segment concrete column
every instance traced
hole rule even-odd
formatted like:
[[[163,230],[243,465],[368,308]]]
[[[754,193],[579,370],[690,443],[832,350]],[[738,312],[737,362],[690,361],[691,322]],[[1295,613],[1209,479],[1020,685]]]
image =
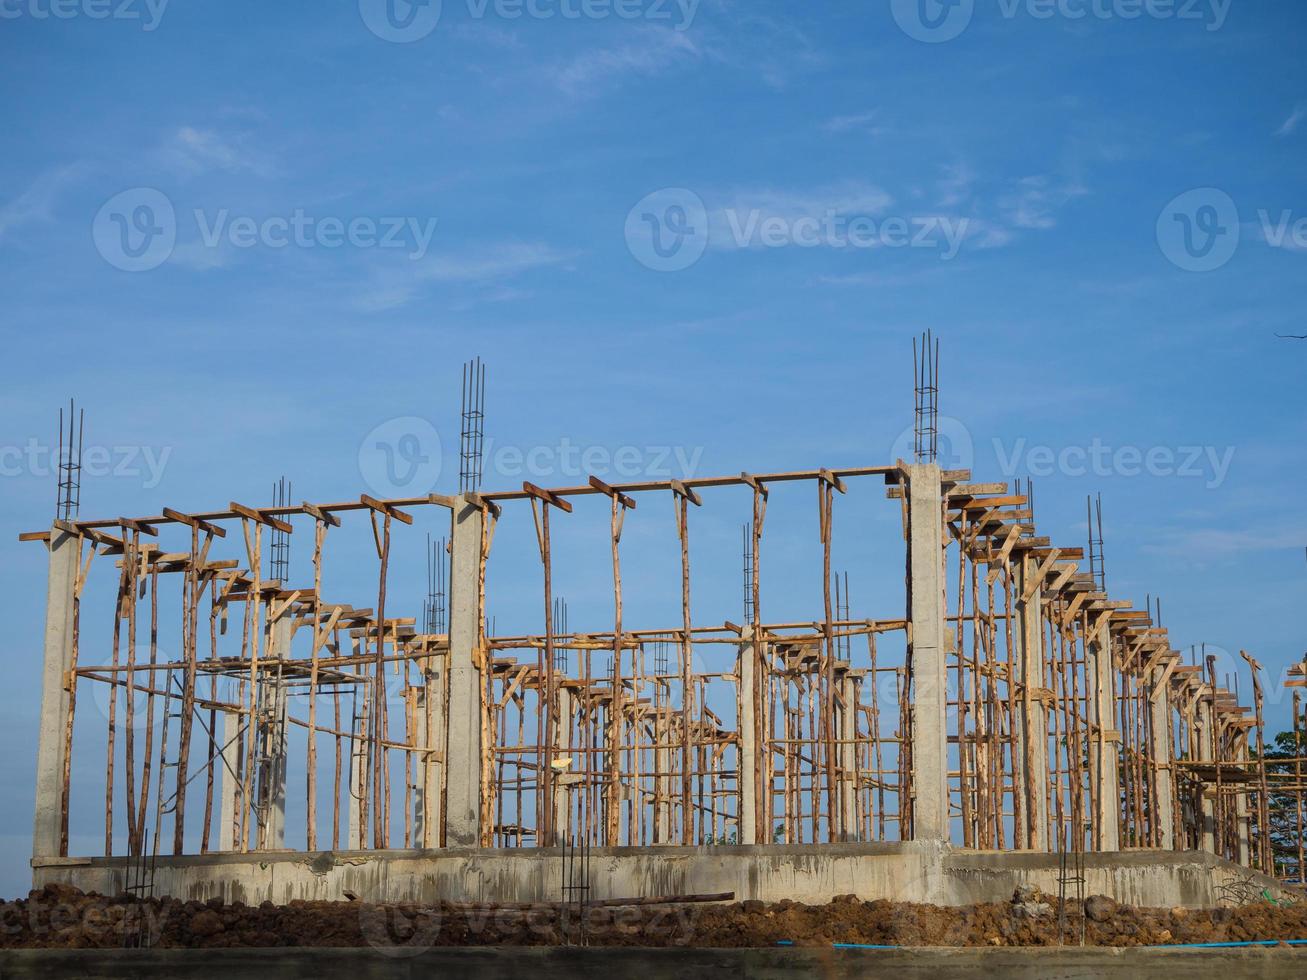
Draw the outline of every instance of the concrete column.
[[[655,810],[655,827],[654,844],[671,844],[671,801],[670,797],[671,779],[669,774],[672,752],[666,744],[670,737],[670,709],[665,709],[655,722],[656,741],[657,746],[654,752],[657,790]]]
[[[366,686],[360,683],[351,718],[351,730],[355,736],[349,740],[349,760],[348,795],[346,800],[347,820],[347,832],[345,843],[347,849],[365,849],[371,846],[367,838],[368,827],[364,817],[364,800],[370,796],[371,790],[367,764],[368,760],[368,719],[371,708],[370,697],[366,692]],[[362,658],[366,651],[366,637],[350,638],[352,657]]]
[[[945,615],[943,591],[943,545],[941,473],[936,463],[907,465],[909,617],[911,621],[909,656],[913,674],[912,736],[913,768],[913,839],[949,841],[951,835],[948,800],[947,687],[945,664]]]
[[[364,737],[352,739],[347,806],[347,837],[345,845],[347,849],[365,849],[369,846],[365,839],[367,828],[363,820],[363,799],[369,792],[369,782],[367,770],[367,749]]]
[[[1017,774],[1019,782],[1024,778],[1030,789],[1025,812],[1033,825],[1032,837],[1023,843],[1031,850],[1051,850],[1048,835],[1048,794],[1049,776],[1047,710],[1039,695],[1043,689],[1043,655],[1042,590],[1036,589],[1028,601],[1023,600],[1029,578],[1034,573],[1037,563],[1033,558],[1024,557],[1019,560],[1015,578],[1017,594],[1016,612],[1018,629],[1016,637],[1019,660],[1020,697],[1022,723],[1018,732]]]
[[[223,712],[220,755],[222,763],[221,768],[219,810],[219,850],[232,851],[237,849],[235,845],[235,825],[238,813],[237,802],[241,785],[236,775],[240,762],[237,738],[240,728],[240,716],[233,712]]]
[[[415,802],[415,840],[420,841],[423,848],[432,848],[441,846],[442,780],[443,762],[424,753],[418,756],[418,785]],[[417,737],[419,745],[443,756],[445,749],[445,719],[443,689],[445,665],[438,660],[426,673],[426,685],[419,689],[417,699]]]
[[[1214,761],[1213,745],[1214,736],[1214,717],[1210,691],[1199,699],[1197,713],[1201,731],[1199,761],[1210,763]],[[1210,853],[1216,853],[1216,810],[1214,798],[1204,791],[1199,799],[1200,817],[1200,848]]]
[[[63,529],[57,523],[51,528],[39,729],[38,734],[33,845],[33,858],[60,857],[65,757],[65,735],[69,711],[69,674],[72,668],[74,608],[76,581],[80,558],[80,537]]]
[[[857,841],[860,835],[857,819],[857,800],[858,782],[857,777],[858,747],[855,743],[857,732],[857,717],[858,685],[856,679],[846,673],[838,682],[844,703],[839,713],[839,738],[841,743],[839,749],[840,766],[843,771],[840,793],[842,839],[846,841]]]
[[[553,797],[553,846],[562,846],[569,838],[571,809],[570,804],[569,787],[576,781],[575,770],[584,767],[584,760],[573,756],[570,769],[555,771],[552,785]],[[555,729],[555,760],[571,756],[571,728],[573,701],[571,692],[560,686],[557,692],[557,711]]]
[[[279,849],[285,847],[286,759],[286,692],[284,683],[271,674],[264,689],[270,702],[265,706],[265,716],[262,720],[260,736],[265,757],[259,773],[258,797],[262,805],[264,821],[260,834],[259,847]],[[291,615],[284,615],[271,626],[269,660],[285,660],[289,658],[293,634],[293,621]]]
[[[759,737],[754,700],[754,686],[756,682],[756,654],[751,627],[746,627],[743,637],[746,641],[739,646],[737,665],[738,768],[738,844],[765,843],[758,839],[757,814],[758,787],[756,765]]]
[[[1173,759],[1173,745],[1170,727],[1170,703],[1164,691],[1159,690],[1164,673],[1164,667],[1156,666],[1150,681],[1151,687],[1150,696],[1151,748],[1153,757],[1159,764],[1156,777],[1157,791],[1156,816],[1161,832],[1161,848],[1174,851],[1176,845],[1174,827],[1173,776],[1170,766]]]
[[[1246,867],[1251,866],[1252,852],[1249,823],[1248,803],[1247,794],[1240,792],[1235,795],[1235,808],[1238,863]]]
[[[481,654],[478,646],[481,633],[479,591],[480,565],[484,514],[479,507],[460,497],[455,499],[451,545],[449,653],[449,689],[445,802],[445,839],[448,846],[476,847],[481,843],[480,819],[482,763],[482,677],[478,665]]]
[[[1089,639],[1089,654],[1093,662],[1094,721],[1101,733],[1090,755],[1094,778],[1099,791],[1098,809],[1094,817],[1099,850],[1116,852],[1120,847],[1119,735],[1115,727],[1115,676],[1109,625],[1105,622]]]

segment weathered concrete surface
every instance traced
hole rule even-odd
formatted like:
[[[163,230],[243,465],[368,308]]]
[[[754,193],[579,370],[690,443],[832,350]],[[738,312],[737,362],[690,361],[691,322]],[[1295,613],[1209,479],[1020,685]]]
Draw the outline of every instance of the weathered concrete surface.
[[[943,580],[944,568],[941,475],[939,467],[932,463],[906,466],[909,552],[909,656],[913,674],[912,704],[913,762],[912,785],[912,827],[915,840],[946,842],[950,834],[948,786],[948,692],[946,662],[946,631]]]
[[[591,853],[593,899],[734,892],[737,900],[794,901],[823,905],[836,895],[949,905],[1008,901],[1016,887],[1030,884],[1055,895],[1059,876],[1057,856],[1034,852],[984,852],[952,850],[927,842],[806,846],[783,845],[596,849]],[[427,903],[437,901],[513,902],[555,900],[561,873],[559,849],[450,849],[419,851],[296,852],[159,857],[155,874],[155,895],[200,900],[220,895],[227,901],[286,903],[294,899],[341,900],[347,890],[366,901]],[[1252,878],[1258,887],[1281,893],[1278,884],[1205,852],[1127,851],[1085,854],[1086,894],[1104,894],[1126,904],[1147,907],[1213,907],[1221,904],[1223,885]],[[129,862],[126,858],[33,859],[35,887],[61,882],[110,896],[123,890]]]
[[[129,951],[0,950],[0,975],[17,980],[72,978],[223,978],[227,980],[289,980],[295,978],[366,980],[381,978],[475,977],[484,980],[531,978],[535,980],[630,977],[655,980],[695,977],[768,978],[821,976],[827,980],[883,975],[930,980],[973,977],[978,973],[1019,980],[1162,977],[1183,976],[1192,980],[1242,978],[1297,980],[1307,973],[1307,950],[1296,948],[1213,950],[1071,948],[859,950],[818,948],[732,949],[550,948],[469,948],[429,950],[411,957],[392,957],[371,949],[173,950]]]
[[[51,531],[39,729],[38,733],[33,846],[33,858],[60,853],[63,792],[62,778],[66,759],[65,731],[69,712],[69,694],[64,682],[72,664],[75,581],[78,573],[81,551],[80,538],[56,524]]]

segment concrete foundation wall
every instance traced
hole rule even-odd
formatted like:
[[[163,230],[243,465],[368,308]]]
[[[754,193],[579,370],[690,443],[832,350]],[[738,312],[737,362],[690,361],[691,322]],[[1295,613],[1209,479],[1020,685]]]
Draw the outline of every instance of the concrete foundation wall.
[[[1017,886],[1030,885],[1056,895],[1059,875],[1057,856],[1030,852],[963,852],[924,842],[870,845],[683,847],[597,849],[592,852],[592,898],[601,899],[734,892],[736,900],[795,901],[822,905],[838,894],[947,905],[1008,901]],[[429,903],[439,900],[486,902],[557,901],[562,862],[558,849],[445,849],[426,851],[299,852],[160,857],[155,868],[154,895],[201,901],[218,895],[229,901],[286,903],[292,900],[341,900],[347,890],[365,901]],[[1158,907],[1210,907],[1222,904],[1223,891],[1231,882],[1254,880],[1257,889],[1281,890],[1274,881],[1203,852],[1136,852],[1084,855],[1085,894],[1103,894],[1132,905]],[[34,884],[66,883],[111,896],[123,890],[128,869],[127,858],[34,860]]]

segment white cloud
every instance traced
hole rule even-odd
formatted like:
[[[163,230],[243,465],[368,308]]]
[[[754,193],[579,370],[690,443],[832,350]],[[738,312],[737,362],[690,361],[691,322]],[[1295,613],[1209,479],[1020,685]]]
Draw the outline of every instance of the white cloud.
[[[1045,175],[1020,178],[1015,189],[1000,198],[998,204],[1000,210],[1008,222],[1016,228],[1046,230],[1056,226],[1056,213],[1071,200],[1087,193],[1087,189],[1075,182],[1055,182]]]
[[[888,131],[885,127],[874,124],[880,115],[880,109],[873,109],[862,113],[832,117],[821,124],[821,128],[828,133],[836,134],[849,132],[854,130],[877,136],[882,135]]]
[[[370,284],[366,293],[358,298],[355,305],[364,310],[375,311],[403,306],[415,298],[425,283],[473,285],[496,284],[533,270],[564,265],[572,260],[578,253],[560,250],[544,243],[521,243],[509,242],[474,253],[461,253],[457,255],[432,255],[419,262],[410,262],[399,268],[390,267]],[[505,286],[490,291],[482,300],[506,301],[519,297],[519,293]]]
[[[983,219],[968,217],[967,222],[967,241],[970,246],[981,250],[1004,247],[1014,241],[1015,235],[1010,229]]]
[[[1277,551],[1292,547],[1297,548],[1296,537],[1280,529],[1254,529],[1199,528],[1191,530],[1169,530],[1161,533],[1162,540],[1154,544],[1146,544],[1141,547],[1142,551],[1156,554],[1192,556],[1198,553],[1207,557],[1228,556],[1244,553]]]
[[[1287,137],[1296,131],[1301,123],[1307,116],[1307,105],[1298,105],[1277,130],[1275,135],[1282,137]]]
[[[64,185],[80,174],[83,168],[79,163],[49,170],[41,174],[21,194],[0,206],[0,242],[16,229],[33,221],[48,221],[51,217],[51,208],[58,194]]]
[[[714,60],[743,72],[758,74],[766,85],[778,90],[786,88],[794,76],[811,71],[825,64],[827,60],[811,39],[794,22],[757,13],[758,3],[746,0],[726,11],[728,28],[712,38],[706,47]]]
[[[177,130],[165,144],[162,151],[163,157],[174,169],[186,174],[195,175],[216,170],[232,173],[249,172],[262,176],[270,175],[273,168],[265,155],[249,146],[248,137],[242,134],[224,135],[212,130],[184,126]]]
[[[543,243],[509,243],[477,256],[435,257],[419,267],[419,276],[422,280],[441,282],[473,282],[506,278],[532,269],[564,263],[574,257],[575,253],[565,252]]]
[[[558,87],[570,96],[581,97],[597,94],[600,90],[609,88],[623,77],[631,75],[656,75],[683,61],[701,59],[702,52],[692,39],[683,32],[653,29],[642,32],[642,41],[588,51],[562,65],[555,73],[555,81]]]
[[[977,176],[965,162],[943,166],[943,175],[937,182],[939,196],[937,204],[941,207],[954,207],[971,197],[971,190]]]

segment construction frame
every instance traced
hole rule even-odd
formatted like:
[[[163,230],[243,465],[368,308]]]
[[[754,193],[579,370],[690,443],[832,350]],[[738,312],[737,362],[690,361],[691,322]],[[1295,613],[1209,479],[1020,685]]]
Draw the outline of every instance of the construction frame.
[[[1072,854],[1198,851],[1286,880],[1302,878],[1307,713],[1294,693],[1295,757],[1267,767],[1261,665],[1245,652],[1254,706],[1220,685],[1214,661],[1187,663],[1154,610],[1108,594],[1102,572],[1102,537],[1091,506],[1088,553],[1038,534],[1031,491],[937,465],[938,350],[927,337],[917,368],[917,459],[865,467],[584,485],[481,492],[480,434],[462,440],[475,475],[459,494],[254,506],[78,521],[66,503],[50,529],[20,536],[48,547],[49,567],[33,851],[34,868],[89,856],[69,853],[72,800],[103,800],[103,858],[332,851],[865,844],[922,841],[959,850]],[[903,539],[904,607],[894,618],[853,618],[831,559],[837,501],[870,487],[898,510]],[[806,622],[768,622],[762,600],[768,499],[781,491],[816,494],[822,604]],[[745,494],[753,516],[743,531],[744,621],[697,623],[692,615],[691,518],[722,493]],[[680,557],[680,621],[637,627],[623,617],[622,527],[636,506],[667,509]],[[598,560],[611,567],[612,620],[581,632],[560,626],[566,607],[553,592],[551,531],[578,506],[605,508],[610,532]],[[544,631],[534,635],[495,635],[487,620],[487,567],[498,526],[529,512],[536,536]],[[431,595],[420,617],[398,614],[388,596],[392,538],[424,507],[448,514],[448,543],[432,550]],[[329,537],[345,521],[367,521],[376,550],[376,589],[357,607],[323,595]],[[88,696],[105,704],[104,765],[76,773],[75,721]],[[264,577],[264,561],[293,537],[311,542],[311,581]],[[116,591],[109,637],[81,621],[81,596],[96,574]],[[1290,799],[1297,857],[1274,859],[1271,799]],[[177,616],[180,656],[160,656],[160,618]],[[463,420],[484,418],[484,376],[479,373]],[[302,795],[305,822],[287,833],[287,793]],[[1307,681],[1300,663],[1288,684]]]

